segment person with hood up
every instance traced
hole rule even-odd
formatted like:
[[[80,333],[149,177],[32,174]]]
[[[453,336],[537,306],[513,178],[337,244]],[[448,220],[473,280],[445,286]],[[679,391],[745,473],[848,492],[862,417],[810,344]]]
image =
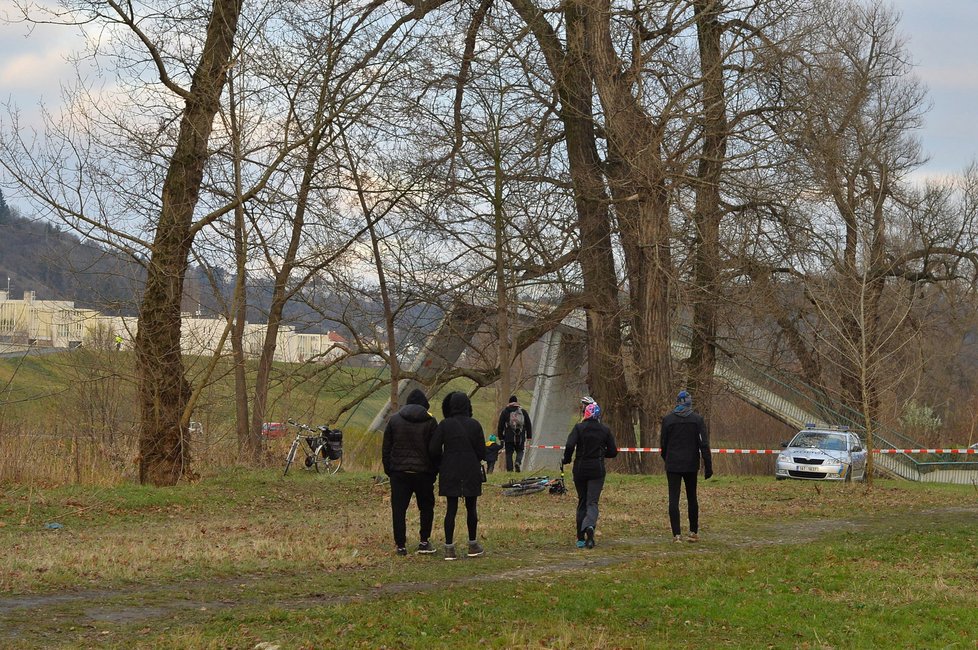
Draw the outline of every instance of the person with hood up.
[[[661,420],[660,454],[664,460],[668,484],[668,511],[674,542],[682,542],[679,503],[681,488],[685,483],[689,525],[689,534],[686,539],[690,542],[698,542],[699,513],[696,489],[701,456],[703,461],[705,480],[713,475],[711,454],[708,430],[703,417],[692,409],[692,395],[685,389],[678,394],[676,407]]]
[[[421,389],[415,389],[408,395],[405,405],[389,419],[383,435],[382,458],[385,473],[390,477],[393,532],[397,555],[407,555],[406,542],[406,514],[413,494],[420,513],[419,543],[415,552],[422,554],[432,554],[436,552],[430,540],[433,525],[435,500],[434,491],[436,468],[429,455],[429,446],[437,425],[435,418],[428,411],[429,403]]]
[[[576,517],[577,548],[595,548],[595,529],[599,515],[598,504],[606,476],[605,459],[617,456],[618,450],[614,436],[608,427],[600,422],[601,410],[598,404],[589,396],[581,399],[582,407],[582,421],[574,426],[565,446],[562,462],[565,466],[574,458],[573,471],[573,479],[578,498]]]
[[[520,472],[524,455],[526,441],[532,439],[532,424],[528,413],[518,402],[517,396],[511,395],[507,406],[502,409],[498,420],[496,436],[502,441],[505,450],[506,470]]]
[[[479,422],[473,418],[471,401],[465,393],[457,391],[447,394],[442,403],[443,419],[436,428],[429,447],[430,455],[439,472],[439,495],[448,498],[444,522],[445,540],[445,560],[453,560],[457,558],[454,542],[455,521],[460,497],[465,501],[469,557],[481,556],[484,551],[477,538],[478,517],[477,512],[477,501],[482,492],[482,473],[481,462],[486,460],[486,448],[483,430]]]

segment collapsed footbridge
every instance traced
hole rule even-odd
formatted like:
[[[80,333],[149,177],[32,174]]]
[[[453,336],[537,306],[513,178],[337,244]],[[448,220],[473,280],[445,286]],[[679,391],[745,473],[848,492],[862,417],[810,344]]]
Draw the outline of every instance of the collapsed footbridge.
[[[541,350],[532,402],[529,411],[534,430],[534,443],[538,446],[562,446],[579,412],[579,399],[587,390],[583,365],[586,358],[586,332],[582,318],[570,317],[540,338]],[[715,379],[732,394],[793,428],[800,429],[808,424],[848,426],[857,431],[863,428],[863,416],[793,376],[761,368],[742,355],[718,354],[715,370]],[[402,381],[399,386],[399,404],[414,387],[434,392],[443,384],[442,375],[457,364],[494,313],[492,308],[458,303],[444,318],[418,355],[406,369],[417,379]],[[922,446],[898,432],[874,425],[875,468],[879,472],[892,477],[915,481],[978,485],[978,462],[975,457],[944,453],[911,454],[901,450],[917,450]],[[528,450],[524,465],[529,470],[557,467],[561,451],[534,447]],[[680,333],[672,341],[672,354],[677,360],[689,357],[689,338]],[[388,404],[374,418],[370,430],[381,430],[390,414]]]

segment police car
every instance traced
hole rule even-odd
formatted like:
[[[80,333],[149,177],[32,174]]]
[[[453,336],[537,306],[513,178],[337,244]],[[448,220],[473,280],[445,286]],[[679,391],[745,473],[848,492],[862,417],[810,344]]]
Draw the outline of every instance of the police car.
[[[776,459],[775,479],[830,480],[843,481],[864,480],[866,470],[867,452],[864,445],[857,435],[844,427],[821,427],[811,424],[796,434],[790,442],[782,443],[783,450]]]

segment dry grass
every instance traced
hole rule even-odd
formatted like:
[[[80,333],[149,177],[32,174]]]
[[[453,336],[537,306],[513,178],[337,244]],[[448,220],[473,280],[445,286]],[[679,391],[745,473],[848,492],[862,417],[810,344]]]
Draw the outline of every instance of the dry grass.
[[[919,485],[884,481],[875,486],[776,482],[771,478],[721,477],[701,484],[702,544],[673,545],[668,531],[665,478],[609,475],[602,501],[597,550],[584,553],[573,548],[574,497],[539,494],[519,498],[503,497],[498,485],[488,484],[480,503],[480,535],[489,553],[478,560],[440,561],[438,557],[395,558],[390,533],[389,488],[362,471],[327,477],[301,471],[284,478],[277,472],[235,469],[168,490],[126,485],[112,487],[8,488],[0,497],[0,592],[35,595],[50,615],[39,625],[32,608],[7,622],[36,640],[60,639],[60,647],[254,648],[260,641],[281,641],[281,648],[319,647],[324,629],[340,647],[437,647],[450,637],[463,647],[621,648],[695,646],[756,647],[767,639],[776,647],[797,647],[812,625],[836,647],[845,629],[864,630],[846,614],[881,616],[915,618],[932,603],[946,604],[958,618],[973,598],[974,578],[974,541],[963,539],[957,509],[971,517],[978,506],[978,494],[972,487]],[[119,618],[66,630],[62,621],[87,621],[91,607]],[[914,648],[928,631],[906,626],[895,646]],[[444,499],[438,499],[433,540],[440,542]],[[416,544],[417,512],[411,509],[408,524],[409,544]],[[865,630],[853,647],[870,647],[880,640]],[[74,594],[75,600],[63,603],[46,595]],[[769,603],[776,601],[786,609],[772,618]],[[784,563],[785,552],[806,561]],[[50,521],[64,524],[60,530],[45,529]],[[464,531],[464,515],[459,514],[457,531]]]
[[[252,573],[290,573],[301,567],[323,573],[382,566],[390,557],[389,487],[375,484],[368,473],[344,473],[330,478],[301,471],[282,479],[277,470],[231,472],[199,483],[166,490],[137,487],[42,489],[22,486],[5,491],[0,512],[0,589],[6,591],[43,590],[65,586],[141,583],[193,578],[213,578]],[[973,489],[921,487],[913,484],[885,482],[871,489],[861,485],[815,486],[809,483],[775,483],[772,479],[723,478],[700,484],[702,534],[707,539],[714,531],[750,528],[764,521],[790,522],[787,532],[805,522],[956,505],[973,506],[977,499]],[[488,484],[480,505],[480,535],[493,550],[543,551],[573,541],[575,497],[543,494],[517,498],[503,497],[498,485]],[[629,538],[668,539],[665,483],[663,478],[610,475],[602,498],[598,542]],[[416,543],[417,511],[409,511],[409,543]],[[440,540],[443,500],[439,499],[433,539]],[[44,527],[55,521],[65,528],[51,531]],[[456,531],[464,531],[464,516],[459,517]]]

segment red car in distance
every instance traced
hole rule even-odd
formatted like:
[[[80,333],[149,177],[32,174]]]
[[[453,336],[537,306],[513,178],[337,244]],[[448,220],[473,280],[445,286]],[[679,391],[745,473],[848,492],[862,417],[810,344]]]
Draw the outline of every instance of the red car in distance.
[[[288,426],[286,423],[272,422],[267,422],[262,425],[262,435],[267,438],[278,438],[283,436],[286,434]]]

